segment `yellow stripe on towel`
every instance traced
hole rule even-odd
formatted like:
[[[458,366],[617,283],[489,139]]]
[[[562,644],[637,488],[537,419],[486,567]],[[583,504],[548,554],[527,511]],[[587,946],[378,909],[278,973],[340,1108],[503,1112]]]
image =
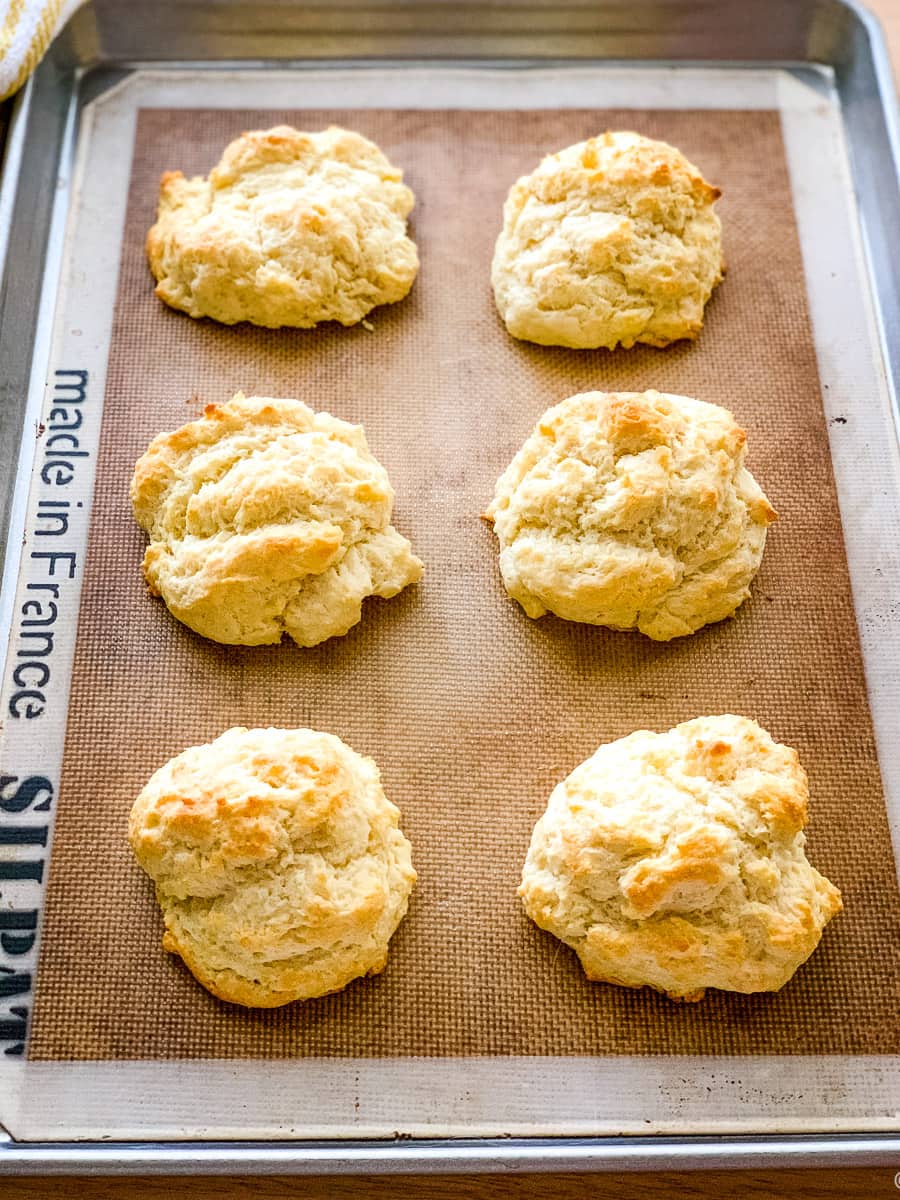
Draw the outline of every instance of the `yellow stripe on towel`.
[[[22,86],[40,61],[54,35],[63,0],[46,0],[27,51],[15,79],[2,98],[10,96]],[[6,22],[0,34],[0,56],[6,55],[25,6],[26,0],[12,0]]]

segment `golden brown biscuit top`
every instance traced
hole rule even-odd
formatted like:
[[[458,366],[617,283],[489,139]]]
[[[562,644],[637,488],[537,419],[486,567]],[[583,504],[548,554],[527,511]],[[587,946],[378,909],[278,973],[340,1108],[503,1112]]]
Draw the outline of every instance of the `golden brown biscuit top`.
[[[377,766],[333,735],[306,729],[250,729],[235,727],[206,745],[194,746],[175,756],[151,777],[132,807],[128,836],[139,864],[153,879],[166,924],[163,946],[180,955],[203,985],[223,999],[251,1006],[275,1006],[337,990],[357,977],[384,968],[389,938],[404,914],[416,874],[411,864],[409,843],[399,828],[399,811],[384,795]]]
[[[601,747],[556,787],[534,831],[520,890],[530,917],[576,949],[590,978],[634,986],[651,985],[677,998],[698,999],[707,986],[750,992],[780,988],[815,948],[824,926],[841,908],[840,892],[806,860],[804,829],[807,819],[808,781],[795,750],[778,743],[752,719],[726,714],[694,719],[662,733],[641,730]]]
[[[282,460],[286,469],[297,460],[297,451],[307,451],[298,461],[309,464],[308,487],[291,495],[293,515],[300,506],[305,518],[324,519],[323,507],[331,500],[334,508],[342,507],[329,489],[340,482],[339,498],[352,508],[355,501],[376,511],[386,508],[388,519],[393,495],[385,473],[371,456],[362,427],[314,410],[299,400],[248,396],[239,392],[225,405],[207,405],[201,418],[155,437],[136,465],[130,491],[136,521],[152,536],[176,537],[188,532],[201,535],[205,526],[244,531],[279,519],[279,498],[288,499],[276,462],[268,462],[268,470],[260,467],[258,453],[267,452],[273,460]],[[360,483],[351,482],[357,460],[367,465],[373,476]],[[351,474],[351,480],[337,479],[343,469]]]
[[[366,783],[378,777],[372,761],[353,755],[334,736],[309,730],[235,729],[219,737],[211,746],[192,747],[173,758],[153,776],[135,806],[131,818],[131,840],[140,863],[163,891],[174,896],[219,894],[227,885],[239,882],[246,869],[292,859],[296,854],[314,852],[340,859],[365,852],[366,839],[359,840],[352,805],[365,798]],[[396,808],[383,799],[385,808],[396,817]]]
[[[509,195],[513,207],[521,207],[530,195],[547,204],[567,202],[575,196],[601,195],[607,198],[609,206],[628,210],[632,216],[681,230],[684,226],[687,200],[699,206],[711,205],[721,194],[720,189],[708,183],[695,165],[677,148],[663,141],[650,139],[631,131],[614,131],[605,133],[546,156],[532,174],[519,178]]]

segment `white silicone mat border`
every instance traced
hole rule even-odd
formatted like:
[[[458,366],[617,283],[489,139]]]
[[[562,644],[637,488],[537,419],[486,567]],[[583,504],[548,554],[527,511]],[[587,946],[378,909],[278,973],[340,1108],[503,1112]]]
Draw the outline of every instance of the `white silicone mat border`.
[[[777,70],[568,65],[560,67],[367,67],[295,70],[139,70],[89,105],[81,113],[74,171],[63,163],[34,372],[10,542],[0,634],[11,640],[0,692],[3,774],[14,779],[0,794],[0,825],[34,830],[33,841],[0,846],[0,860],[27,864],[49,857],[53,800],[58,785],[79,600],[136,115],[145,107],[368,107],[529,109],[575,107],[780,109],[794,197],[866,673],[895,846],[900,846],[900,742],[895,725],[900,705],[900,456],[838,113],[824,74],[816,82]],[[744,1057],[360,1059],[32,1063],[10,1041],[0,1048],[0,1121],[15,1139],[233,1138],[634,1134],[869,1131],[900,1128],[900,1061],[883,1057]],[[28,583],[59,583],[51,680],[42,714],[30,720],[8,716],[26,601],[48,590],[27,592]],[[82,415],[71,483],[50,485],[39,477],[54,429],[77,409]],[[2,883],[0,911],[40,910],[44,883],[26,878]],[[0,982],[36,973],[38,939],[28,951],[0,956]],[[0,997],[0,1022],[30,1007],[30,992]],[[61,534],[47,533],[50,512],[66,512],[69,527]],[[45,778],[24,807],[23,780]],[[75,556],[33,559],[34,552]],[[76,374],[87,371],[83,394]]]

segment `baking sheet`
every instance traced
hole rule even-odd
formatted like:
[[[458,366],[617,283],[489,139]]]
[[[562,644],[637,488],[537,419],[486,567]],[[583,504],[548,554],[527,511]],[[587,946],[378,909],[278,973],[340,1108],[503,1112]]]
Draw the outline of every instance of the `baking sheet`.
[[[830,471],[777,116],[771,114],[642,112],[639,129],[677,142],[726,190],[723,212],[731,276],[710,308],[708,328],[697,346],[582,356],[511,343],[494,318],[485,278],[497,213],[508,183],[544,152],[604,126],[638,122],[595,110],[557,114],[311,113],[145,113],[141,118],[107,393],[96,496],[30,1059],[284,1055],[395,1055],[394,1088],[408,1055],[573,1055],[570,1082],[584,1056],[622,1053],[685,1054],[688,1072],[707,1054],[872,1055],[895,1050],[883,1004],[892,996],[877,954],[895,906],[893,876]],[[660,998],[585,984],[571,955],[524,922],[512,893],[531,825],[554,782],[597,745],[642,723],[661,728],[698,712],[730,709],[753,714],[801,751],[813,781],[812,858],[843,887],[849,908],[795,983],[775,998],[716,997],[708,1006],[676,1009]],[[319,724],[378,758],[416,849],[422,884],[385,975],[328,1000],[264,1015],[222,1009],[159,951],[153,900],[121,843],[120,828],[137,785],[170,753],[238,721]],[[554,621],[529,622],[501,594],[491,536],[475,519],[498,473],[546,404],[587,386],[658,387],[729,403],[750,430],[751,464],[781,511],[752,604],[734,622],[668,647]],[[238,388],[296,395],[364,424],[398,489],[397,522],[432,568],[420,588],[371,609],[356,633],[311,653],[290,648],[238,651],[202,644],[147,599],[135,573],[142,549],[123,500],[131,463],[152,435]],[[163,167],[204,170],[235,131],[283,118],[314,127],[333,116],[376,137],[406,173],[420,200],[414,228],[425,266],[410,301],[377,314],[375,332],[335,330],[312,335],[223,329],[168,313],[150,295],[139,246],[152,212],[156,176]],[[864,822],[845,804],[848,793],[868,812]],[[144,701],[134,683],[149,676],[155,684]],[[467,209],[453,189],[465,178]]]

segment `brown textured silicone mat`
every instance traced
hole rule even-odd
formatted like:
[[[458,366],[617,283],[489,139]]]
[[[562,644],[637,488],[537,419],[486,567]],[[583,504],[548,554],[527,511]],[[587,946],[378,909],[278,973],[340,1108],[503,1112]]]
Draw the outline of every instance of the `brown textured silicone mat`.
[[[323,112],[143,111],[137,133],[30,1054],[36,1059],[329,1055],[886,1053],[899,1050],[893,975],[885,958],[896,924],[897,888],[859,650],[778,115],[758,112]],[[552,786],[604,740],[722,710],[751,715],[800,752],[812,785],[811,857],[843,890],[846,907],[811,960],[779,995],[711,995],[700,1005],[677,1006],[656,995],[585,982],[573,953],[527,923],[514,892],[530,832]],[[149,883],[133,862],[124,837],[130,802],[151,772],[171,755],[237,724],[310,725],[335,732],[380,763],[388,795],[400,805],[421,878],[408,917],[395,937],[386,973],[319,1001],[259,1013],[222,1005],[160,947],[161,923]],[[735,619],[668,645],[550,618],[533,623],[502,592],[492,532],[478,519],[498,475],[545,407],[578,390],[650,388],[685,393],[729,406],[749,431],[749,463],[780,512],[751,601]],[[181,628],[145,590],[139,572],[144,539],[131,520],[127,497],[131,466],[155,433],[175,427],[237,390],[296,397],[364,425],[397,490],[396,522],[428,565],[424,581],[390,602],[370,601],[357,629],[314,650],[218,647]],[[280,121],[314,129],[336,120],[375,138],[405,173],[418,198],[412,224],[423,267],[409,299],[372,315],[373,328],[268,331],[193,321],[156,301],[142,248],[163,169],[205,172],[232,135]],[[506,188],[545,153],[608,127],[631,127],[678,144],[720,187],[729,275],[712,302],[700,341],[663,350],[572,352],[517,343],[504,333],[492,305],[488,266]]]

